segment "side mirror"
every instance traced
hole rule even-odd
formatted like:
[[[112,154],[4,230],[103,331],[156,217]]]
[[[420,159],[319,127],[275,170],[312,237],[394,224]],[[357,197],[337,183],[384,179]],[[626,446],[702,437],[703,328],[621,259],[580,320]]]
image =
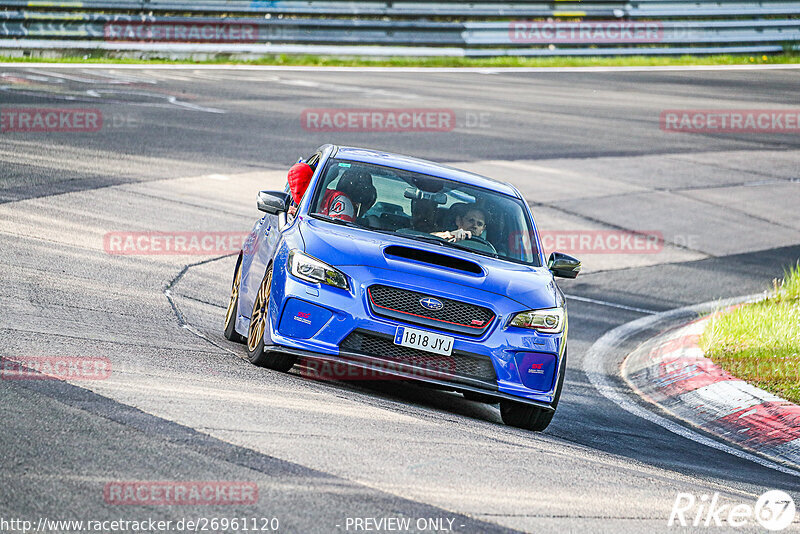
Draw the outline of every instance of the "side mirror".
[[[260,191],[257,196],[257,206],[260,211],[270,214],[276,215],[279,213],[287,211],[291,204],[291,196],[289,193],[280,191]]]
[[[554,276],[566,278],[576,278],[581,270],[581,264],[580,260],[568,255],[558,252],[553,252],[548,259],[548,267]]]

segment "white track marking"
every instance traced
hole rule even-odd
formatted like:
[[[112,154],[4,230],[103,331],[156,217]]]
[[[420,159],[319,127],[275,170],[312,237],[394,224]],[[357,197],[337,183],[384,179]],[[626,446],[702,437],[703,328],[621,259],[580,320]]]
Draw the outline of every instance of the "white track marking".
[[[564,294],[568,300],[573,300],[596,304],[611,307],[642,313],[647,314],[659,314],[656,311],[620,304],[596,299]]]
[[[698,313],[710,311],[715,309],[762,298],[764,294],[758,294],[738,298],[709,302],[677,309],[640,318],[609,331],[593,344],[584,356],[583,369],[592,384],[602,395],[630,413],[655,424],[675,434],[695,442],[789,475],[800,476],[800,471],[782,465],[717,441],[652,412],[633,402],[620,392],[618,387],[612,384],[603,370],[603,364],[612,351],[618,350],[622,342],[643,330],[653,327],[658,324],[693,312]]]
[[[571,67],[498,67],[485,68],[479,67],[327,67],[305,66],[253,65],[159,64],[112,64],[90,63],[50,63],[8,62],[0,64],[0,68],[10,68],[105,69],[130,70],[144,69],[155,70],[231,70],[254,71],[306,71],[329,72],[356,72],[360,71],[398,73],[468,73],[491,74],[516,73],[595,73],[618,72],[657,72],[724,71],[781,70],[800,69],[800,64],[736,65],[697,65],[675,66],[623,66]]]
[[[54,73],[40,70],[34,73],[57,79],[89,84],[118,84],[127,83],[119,80],[109,79],[107,76],[106,79],[88,78],[74,75],[59,73]]]
[[[134,84],[158,84],[155,80],[148,79],[133,75],[122,75],[118,73],[111,73],[99,72],[96,70],[90,74],[102,78],[106,78],[111,80],[115,80],[119,83]]]

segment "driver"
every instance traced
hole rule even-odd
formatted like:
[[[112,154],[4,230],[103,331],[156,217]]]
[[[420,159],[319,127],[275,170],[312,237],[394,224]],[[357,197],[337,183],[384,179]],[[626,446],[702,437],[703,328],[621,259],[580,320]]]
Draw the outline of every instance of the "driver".
[[[451,231],[437,232],[432,234],[450,242],[454,242],[472,238],[473,236],[480,237],[486,229],[486,213],[483,209],[476,207],[470,207],[461,215],[455,217],[455,222],[458,228]]]

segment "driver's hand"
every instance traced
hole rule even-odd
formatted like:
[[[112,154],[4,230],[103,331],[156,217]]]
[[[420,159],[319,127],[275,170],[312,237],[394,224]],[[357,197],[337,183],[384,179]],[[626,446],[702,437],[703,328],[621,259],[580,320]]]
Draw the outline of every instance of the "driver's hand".
[[[466,239],[470,239],[472,236],[472,232],[460,229],[459,229],[452,232],[447,231],[432,233],[433,236],[439,237],[445,240],[450,242],[454,242]]]
[[[448,241],[460,241],[466,239],[471,239],[472,235],[471,231],[460,229],[450,232],[452,238]]]

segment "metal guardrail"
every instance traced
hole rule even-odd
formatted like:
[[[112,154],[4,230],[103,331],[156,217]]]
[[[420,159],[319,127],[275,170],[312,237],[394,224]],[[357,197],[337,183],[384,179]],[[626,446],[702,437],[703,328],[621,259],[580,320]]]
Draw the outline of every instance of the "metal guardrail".
[[[513,2],[484,0],[480,2],[467,2],[456,0],[439,0],[435,2],[426,2],[402,0],[372,1],[365,0],[345,1],[327,0],[285,1],[253,0],[209,0],[197,1],[175,0],[94,0],[70,1],[7,0],[0,2],[0,7],[13,8],[47,8],[152,12],[157,13],[217,13],[273,15],[315,15],[425,17],[599,17],[609,18],[630,17],[695,17],[793,15],[800,14],[800,2],[789,0],[774,0],[747,2],[726,0],[708,1],[682,0],[640,0],[627,2],[618,0],[568,1],[547,2],[537,1],[521,1]]]
[[[587,44],[580,34],[582,27],[590,30],[588,38],[596,47],[623,44],[655,44],[754,43],[800,41],[800,19],[745,21],[672,21],[652,23],[618,24],[609,23],[599,26],[589,26],[579,22],[563,22],[559,24],[523,25],[515,32],[514,23],[502,22],[447,23],[424,21],[408,21],[301,19],[264,20],[248,18],[229,18],[224,21],[223,29],[235,25],[253,28],[251,34],[223,40],[247,43],[273,43],[376,44],[410,46],[474,46],[526,48],[556,43],[560,45]],[[114,42],[139,42],[136,36],[159,26],[221,25],[219,19],[183,17],[162,18],[115,15],[84,14],[81,21],[56,21],[21,19],[10,13],[0,14],[0,37],[45,39],[49,38],[98,39]],[[641,28],[653,30],[649,37],[632,30]],[[600,40],[599,32],[620,34]],[[628,33],[611,29],[616,26],[632,28]],[[556,28],[564,33],[561,37],[555,36]]]
[[[396,16],[454,16],[523,17],[558,16],[562,13],[587,13],[599,16],[614,16],[613,10],[623,6],[625,2],[601,0],[584,4],[579,0],[559,2],[557,10],[551,2],[537,1],[512,1],[484,0],[480,2],[466,2],[462,0],[441,0],[434,2],[399,0],[372,1],[366,0],[345,1],[329,0],[309,0],[305,1],[289,0],[278,1],[258,0],[204,0],[200,1],[172,0],[87,0],[76,2],[56,2],[28,0],[5,0],[0,6],[36,8],[47,7],[58,7],[103,10],[137,10],[145,12],[198,13],[211,13],[295,15]]]
[[[639,0],[625,5],[625,16],[632,18],[703,17],[738,17],[795,16],[800,15],[800,2],[786,1],[744,2],[738,1],[734,2],[726,1],[707,2],[648,0]]]
[[[338,1],[334,0],[282,1],[209,0],[201,2],[178,0],[90,0],[67,2],[11,0],[0,2],[0,49],[38,49],[57,48],[155,52],[208,53],[344,53],[355,55],[436,55],[480,57],[494,56],[645,55],[779,52],[800,43],[800,2],[791,0],[762,2],[675,0],[608,1],[543,3],[482,0],[475,3],[441,0],[436,3],[400,1]]]
[[[159,57],[167,56],[174,57],[221,54],[260,55],[294,54],[317,55],[391,57],[456,57],[477,58],[507,56],[534,57],[584,57],[605,55],[622,56],[646,55],[653,56],[719,54],[763,54],[778,53],[784,50],[783,46],[769,45],[668,47],[664,48],[620,47],[601,49],[590,47],[527,49],[517,51],[510,49],[481,49],[449,47],[358,46],[347,45],[281,44],[238,45],[222,44],[211,45],[199,43],[184,44],[122,43],[115,44],[103,42],[48,40],[0,40],[0,51],[41,51],[64,50],[82,54],[89,51],[101,50],[125,53],[152,54]]]

